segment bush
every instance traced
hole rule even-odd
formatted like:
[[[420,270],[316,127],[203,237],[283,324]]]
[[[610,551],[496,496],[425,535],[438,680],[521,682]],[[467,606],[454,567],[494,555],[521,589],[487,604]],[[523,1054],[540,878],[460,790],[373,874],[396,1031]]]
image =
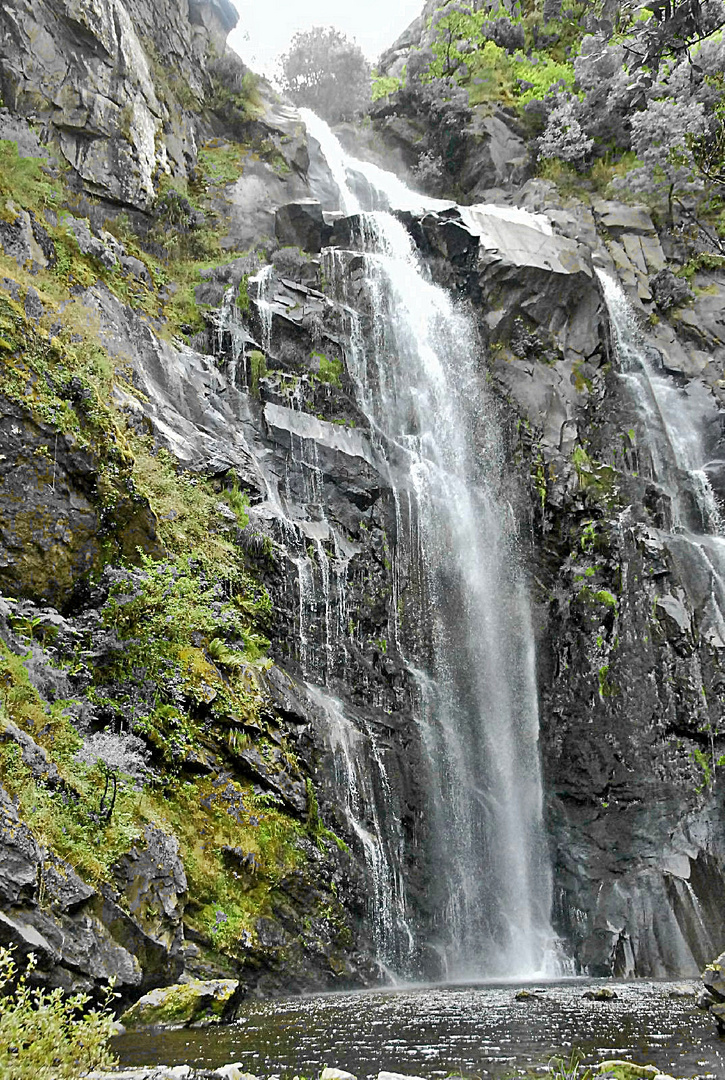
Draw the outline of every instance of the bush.
[[[85,1011],[90,999],[84,993],[65,998],[60,988],[50,992],[29,987],[29,977],[36,966],[32,953],[26,970],[20,977],[10,950],[0,946],[0,1079],[5,1080],[59,1080],[63,1078],[75,1078],[88,1070],[113,1068],[118,1063],[107,1046],[114,1029],[114,1021],[109,1009],[112,994],[110,986],[106,1001],[100,1009]]]
[[[249,124],[258,119],[263,110],[259,89],[259,77],[246,67],[240,58],[229,49],[223,55],[212,62],[209,67],[212,84],[212,92],[209,102],[212,111],[222,118],[230,131],[238,137],[244,137],[247,133]]]

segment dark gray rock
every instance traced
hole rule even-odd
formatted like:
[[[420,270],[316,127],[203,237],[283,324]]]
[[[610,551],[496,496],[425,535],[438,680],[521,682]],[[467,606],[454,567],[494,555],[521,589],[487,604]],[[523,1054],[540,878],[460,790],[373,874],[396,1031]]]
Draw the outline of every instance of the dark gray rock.
[[[15,260],[20,268],[28,268],[32,274],[55,264],[55,249],[46,231],[27,210],[18,209],[14,222],[0,221],[0,247],[8,257]]]
[[[42,862],[42,853],[29,828],[20,820],[16,806],[3,787],[0,788],[0,899],[4,905],[16,905],[26,902],[32,902],[36,898]]]
[[[325,226],[321,204],[315,200],[306,200],[299,202],[286,204],[278,209],[275,216],[275,234],[280,244],[299,248],[306,252],[317,253],[322,249]]]
[[[112,868],[113,879],[127,909],[146,934],[165,949],[173,957],[180,953],[183,942],[182,922],[187,893],[187,879],[179,854],[179,845],[177,839],[149,825],[144,832],[145,847],[137,845]]]
[[[686,280],[678,277],[669,269],[663,269],[654,277],[650,281],[650,285],[655,302],[660,311],[666,312],[687,302],[692,299],[694,295]]]
[[[98,462],[91,451],[81,445],[73,432],[59,434],[53,426],[37,421],[19,404],[0,396],[0,482],[6,495],[0,506],[0,584],[8,593],[59,606],[67,602],[78,584],[95,566],[101,552],[100,519],[97,497]],[[129,554],[137,549],[152,550],[155,542],[155,528],[148,504],[132,498],[127,492],[120,491],[113,518]]]

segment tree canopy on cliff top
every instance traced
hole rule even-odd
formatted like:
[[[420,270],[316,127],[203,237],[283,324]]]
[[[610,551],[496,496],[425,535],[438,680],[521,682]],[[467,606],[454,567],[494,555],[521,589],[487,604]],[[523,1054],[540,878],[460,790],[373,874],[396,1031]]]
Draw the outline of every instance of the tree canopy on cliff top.
[[[333,27],[315,27],[308,31],[299,32],[293,37],[289,51],[280,57],[281,87],[296,104],[309,108],[331,123],[349,119],[369,103],[371,91],[371,77],[370,66],[359,46]]]

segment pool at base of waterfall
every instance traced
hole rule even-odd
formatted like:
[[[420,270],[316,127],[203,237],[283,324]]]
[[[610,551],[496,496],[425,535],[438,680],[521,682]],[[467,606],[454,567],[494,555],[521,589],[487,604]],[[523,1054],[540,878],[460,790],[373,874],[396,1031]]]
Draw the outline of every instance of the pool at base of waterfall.
[[[217,1068],[229,1062],[241,1062],[245,1070],[258,1076],[315,1077],[326,1066],[344,1069],[362,1079],[384,1070],[427,1078],[457,1075],[485,1078],[521,1076],[557,1055],[569,1060],[574,1051],[581,1052],[584,1063],[618,1058],[653,1065],[678,1078],[725,1078],[725,1045],[716,1036],[713,1020],[695,1007],[698,982],[633,981],[573,979],[559,982],[420,987],[331,994],[271,1001],[250,1000],[243,1008],[238,1021],[227,1027],[122,1035],[113,1042],[123,1065],[187,1064],[200,1068]],[[604,989],[617,995],[603,1001],[586,997]]]

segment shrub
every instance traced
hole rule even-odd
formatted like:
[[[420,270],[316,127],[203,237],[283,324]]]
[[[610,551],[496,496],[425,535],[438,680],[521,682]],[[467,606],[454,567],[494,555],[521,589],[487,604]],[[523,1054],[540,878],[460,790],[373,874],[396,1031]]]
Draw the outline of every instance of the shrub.
[[[26,971],[19,976],[10,950],[0,946],[0,1076],[5,1080],[55,1080],[77,1077],[88,1070],[112,1068],[118,1062],[108,1048],[108,1040],[113,1033],[114,1021],[109,1009],[112,994],[110,986],[105,1004],[99,1009],[85,1011],[90,999],[84,993],[65,998],[60,988],[50,992],[30,987],[28,979],[35,967],[35,960],[31,953]]]

